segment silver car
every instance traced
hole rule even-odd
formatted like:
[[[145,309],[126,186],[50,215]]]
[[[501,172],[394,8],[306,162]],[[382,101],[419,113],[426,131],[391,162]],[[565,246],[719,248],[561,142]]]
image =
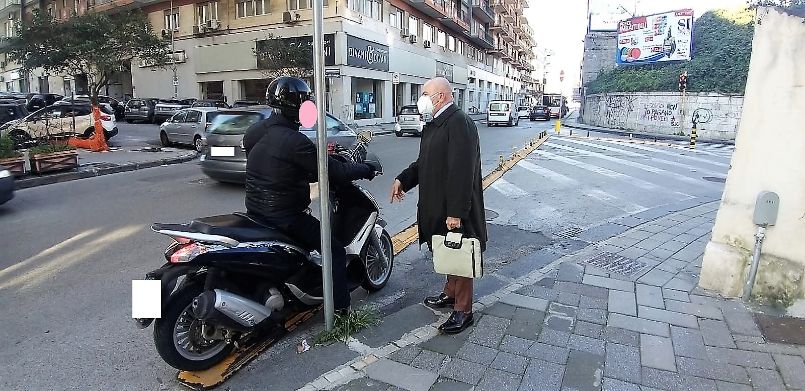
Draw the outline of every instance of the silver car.
[[[220,111],[210,127],[210,131],[207,138],[207,147],[201,157],[201,169],[209,177],[220,182],[245,183],[247,158],[243,145],[243,137],[250,126],[269,117],[274,112],[272,108],[265,106],[253,106],[253,107],[224,110]],[[328,144],[333,143],[352,148],[357,142],[357,135],[352,129],[333,116],[328,114],[326,120]],[[315,143],[317,139],[315,129],[303,128],[299,130]]]
[[[175,143],[191,145],[200,153],[206,144],[208,129],[216,116],[220,113],[220,109],[212,107],[200,107],[180,110],[160,126],[160,141],[163,146],[169,146]]]
[[[171,117],[181,109],[190,108],[197,99],[191,98],[186,99],[162,99],[155,105],[154,116],[154,120],[159,123]]]
[[[424,123],[416,105],[408,105],[402,107],[397,117],[397,122],[395,126],[395,136],[400,137],[406,133],[410,133],[416,136],[420,136],[425,123]]]

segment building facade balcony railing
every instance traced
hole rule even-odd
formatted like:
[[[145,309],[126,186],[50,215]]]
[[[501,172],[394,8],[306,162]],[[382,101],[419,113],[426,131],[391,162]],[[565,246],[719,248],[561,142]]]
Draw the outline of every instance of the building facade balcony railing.
[[[491,49],[495,47],[494,39],[491,34],[483,29],[477,24],[473,24],[472,29],[470,33],[470,39],[477,45],[478,45],[484,49]]]
[[[0,1],[0,12],[4,13],[6,12],[15,11],[21,9],[21,0],[4,0]]]
[[[490,23],[494,22],[495,18],[495,12],[490,4],[488,0],[473,0],[472,7],[472,14],[481,21],[485,23]]]
[[[472,21],[469,13],[463,9],[453,5],[453,3],[449,3],[447,6],[447,10],[448,16],[441,19],[442,23],[457,32],[462,33],[469,33]]]
[[[160,2],[163,0],[96,0],[91,2],[88,8],[89,12],[99,12],[114,13],[126,11],[142,7],[151,4]]]
[[[411,4],[416,8],[429,16],[434,18],[441,19],[450,17],[447,4],[449,4],[443,0],[410,0]]]

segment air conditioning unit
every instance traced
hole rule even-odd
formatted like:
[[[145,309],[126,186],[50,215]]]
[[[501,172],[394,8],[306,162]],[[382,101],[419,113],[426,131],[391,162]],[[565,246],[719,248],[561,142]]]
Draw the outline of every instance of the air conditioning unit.
[[[172,35],[171,34],[170,30],[166,29],[162,29],[161,32],[162,39],[163,38],[168,38]]]
[[[216,30],[220,28],[221,24],[220,20],[215,19],[211,19],[206,22],[206,28],[209,30]]]
[[[201,24],[193,26],[193,34],[196,35],[204,34],[206,31],[206,25],[204,24]]]
[[[417,37],[416,35],[410,35],[409,39],[411,44],[417,43],[418,38]]]
[[[301,18],[301,16],[298,12],[294,12],[286,11],[287,12],[283,12],[283,22],[286,23],[293,23],[297,21]]]
[[[400,32],[400,36],[404,38],[408,37],[410,34],[409,35],[409,30],[405,28],[402,28]]]
[[[431,41],[427,40],[426,39],[423,43],[425,48],[430,48],[432,44]]]

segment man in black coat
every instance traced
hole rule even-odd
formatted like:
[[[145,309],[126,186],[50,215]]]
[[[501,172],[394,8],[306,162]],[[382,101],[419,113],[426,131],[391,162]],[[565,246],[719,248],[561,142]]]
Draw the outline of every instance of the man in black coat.
[[[420,112],[428,122],[423,131],[418,159],[399,175],[392,186],[392,202],[401,200],[407,191],[419,185],[418,224],[420,243],[427,243],[432,250],[432,235],[445,235],[449,230],[461,228],[465,236],[479,239],[483,251],[486,247],[487,237],[480,160],[479,136],[475,123],[453,103],[452,88],[446,78],[435,78],[425,84],[418,105]],[[448,321],[440,326],[440,330],[446,333],[459,333],[473,323],[472,308],[473,279],[447,275],[447,281],[442,294],[425,299],[425,304],[436,308],[453,307],[454,311]]]
[[[311,98],[311,91],[305,82],[297,78],[283,77],[273,81],[267,89],[267,104],[277,109],[268,119],[254,124],[247,130],[243,143],[247,156],[246,179],[246,206],[248,215],[261,223],[281,229],[308,250],[321,250],[320,222],[309,213],[310,195],[310,183],[317,182],[317,150],[313,142],[299,131],[299,109],[302,103]],[[331,240],[334,305],[336,312],[342,315],[346,314],[350,305],[350,294],[347,286],[346,253],[344,246],[333,236]],[[377,171],[374,167],[361,163],[344,163],[332,158],[328,158],[328,175],[331,182],[340,182],[374,178]]]

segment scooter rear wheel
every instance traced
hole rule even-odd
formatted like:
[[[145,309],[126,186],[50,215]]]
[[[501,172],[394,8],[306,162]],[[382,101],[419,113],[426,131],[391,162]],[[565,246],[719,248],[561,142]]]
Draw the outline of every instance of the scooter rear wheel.
[[[394,250],[390,236],[384,228],[379,239],[380,245],[384,254],[386,255],[387,262],[383,261],[376,246],[373,241],[369,241],[366,247],[362,258],[366,260],[366,266],[364,269],[364,279],[361,284],[363,288],[370,292],[374,292],[384,288],[390,278],[393,267]]]

